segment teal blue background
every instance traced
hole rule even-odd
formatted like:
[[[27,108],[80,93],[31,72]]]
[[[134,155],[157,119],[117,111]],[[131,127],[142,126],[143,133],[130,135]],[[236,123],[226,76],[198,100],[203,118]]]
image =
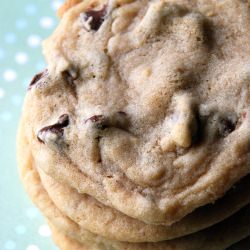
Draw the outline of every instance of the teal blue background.
[[[49,236],[48,230],[44,220],[40,213],[33,205],[25,193],[18,177],[15,148],[15,141],[18,122],[20,116],[22,103],[27,87],[33,75],[45,67],[45,64],[42,56],[40,40],[46,38],[51,34],[58,22],[55,12],[56,8],[60,5],[61,1],[57,0],[19,0],[5,1],[1,0],[0,5],[0,164],[0,225],[0,250],[53,250],[57,249]]]

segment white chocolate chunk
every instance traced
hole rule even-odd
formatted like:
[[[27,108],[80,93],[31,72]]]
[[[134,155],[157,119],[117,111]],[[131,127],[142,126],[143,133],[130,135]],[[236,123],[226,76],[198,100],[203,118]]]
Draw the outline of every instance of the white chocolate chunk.
[[[190,147],[191,144],[194,131],[196,130],[195,117],[193,109],[193,98],[187,94],[183,94],[179,96],[176,96],[175,100],[176,104],[176,110],[178,114],[178,119],[171,132],[171,137],[175,144],[181,147]]]
[[[149,36],[155,33],[159,26],[162,16],[163,11],[163,7],[166,3],[162,2],[152,3],[150,6],[146,14],[141,21],[141,22],[132,33],[132,37],[134,44],[138,46],[142,44]]]
[[[192,137],[196,130],[196,123],[195,116],[193,108],[193,99],[190,95],[186,94],[181,94],[176,96],[175,95],[174,101],[175,109],[175,113],[172,119],[172,125],[170,128],[170,133],[162,139],[160,143],[162,150],[167,151],[172,151],[176,145],[177,146],[187,148],[191,146],[192,142]]]

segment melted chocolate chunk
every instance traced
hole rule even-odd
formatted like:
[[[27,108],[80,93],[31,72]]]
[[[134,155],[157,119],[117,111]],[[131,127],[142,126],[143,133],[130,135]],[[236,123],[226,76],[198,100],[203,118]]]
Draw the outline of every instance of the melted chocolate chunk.
[[[90,120],[92,122],[98,122],[102,120],[103,120],[104,116],[102,115],[95,115],[91,117],[86,120],[86,121]]]
[[[84,21],[89,21],[89,25],[92,30],[97,31],[100,27],[104,21],[107,13],[107,7],[105,4],[101,10],[90,10],[85,12],[83,17],[84,19]]]
[[[75,80],[78,78],[78,74],[77,70],[73,69],[68,69],[70,70],[66,70],[62,72],[62,76],[64,80],[72,85],[73,85]]]
[[[219,134],[224,137],[225,137],[233,131],[235,130],[237,123],[237,122],[238,121],[227,118],[222,118],[220,121],[219,130]]]
[[[35,85],[39,82],[48,74],[48,70],[46,68],[45,70],[35,75],[31,81],[29,85],[28,90],[29,90]]]
[[[90,122],[98,129],[104,129],[110,127],[122,128],[126,128],[128,125],[128,118],[126,113],[122,111],[119,111],[107,117],[103,115],[95,115],[85,120],[85,123]]]
[[[43,139],[46,133],[51,133],[55,134],[59,137],[62,137],[64,132],[63,129],[63,128],[68,126],[69,124],[69,116],[66,114],[64,114],[60,116],[57,123],[49,126],[47,126],[43,128],[39,131],[37,135],[37,138],[41,143],[45,143]]]
[[[85,123],[89,122],[89,121],[93,123],[97,129],[104,129],[106,128],[108,124],[107,125],[107,121],[103,115],[95,115],[91,117],[86,120],[85,119]]]
[[[127,116],[127,114],[123,111],[118,111],[117,113],[120,115]]]
[[[66,114],[64,114],[60,116],[58,120],[58,124],[62,126],[63,127],[65,127],[69,125],[69,116]]]

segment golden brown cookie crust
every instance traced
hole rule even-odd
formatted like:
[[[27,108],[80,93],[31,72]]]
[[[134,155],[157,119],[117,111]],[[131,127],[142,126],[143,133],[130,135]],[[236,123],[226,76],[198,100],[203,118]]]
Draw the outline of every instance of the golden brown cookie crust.
[[[59,8],[58,13],[57,13],[60,18],[62,18],[65,13],[66,12],[72,7],[77,4],[83,1],[81,0],[66,0],[64,4]]]
[[[57,182],[47,175],[42,170],[38,170],[41,178],[42,183],[52,200],[59,209],[79,225],[87,229],[96,234],[101,235],[112,240],[118,240],[132,242],[154,242],[176,238],[199,231],[223,220],[235,213],[243,207],[250,203],[250,176],[246,177],[242,180],[220,200],[215,203],[199,209],[188,215],[178,222],[170,226],[165,226],[149,225],[129,217],[109,207],[105,206],[88,195],[84,195],[78,194],[76,190],[65,186]],[[128,232],[127,228],[131,228]],[[66,199],[68,202],[64,203]]]
[[[153,249],[164,250],[196,250],[200,249],[205,250],[222,250],[226,249],[236,242],[240,239],[244,241],[236,243],[236,247],[243,247],[243,250],[247,250],[244,248],[249,241],[245,237],[249,236],[249,219],[247,214],[249,213],[249,207],[243,209],[239,213],[235,215],[223,222],[210,229],[206,230],[195,235],[181,238],[179,240],[169,242],[169,244],[162,242],[157,243],[154,245],[148,243],[134,244],[128,243],[116,244],[108,246],[96,246],[94,245],[89,247],[89,250],[107,250],[111,249],[118,250],[149,250]],[[78,237],[73,236],[68,238],[80,246],[82,244]],[[230,228],[231,224],[235,226],[235,229]],[[188,238],[193,238],[193,240],[189,242]],[[236,248],[237,250],[241,250],[241,248]]]
[[[60,249],[61,250],[93,250],[91,249],[86,247],[76,241],[75,241],[68,237],[62,232],[56,228],[53,224],[49,222],[50,223],[48,223],[51,229],[52,233],[52,237],[56,244]]]

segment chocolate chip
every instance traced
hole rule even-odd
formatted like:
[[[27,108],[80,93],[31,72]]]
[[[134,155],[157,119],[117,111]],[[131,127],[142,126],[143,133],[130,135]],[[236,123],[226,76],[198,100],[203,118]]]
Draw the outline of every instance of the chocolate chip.
[[[106,128],[108,124],[107,125],[107,121],[103,115],[95,115],[85,120],[85,123],[90,122],[94,124],[97,129],[104,129]]]
[[[74,84],[74,82],[78,77],[78,71],[76,69],[72,68],[67,70],[66,70],[62,72],[62,76],[64,80],[72,85]]]
[[[122,111],[118,111],[118,112],[113,114],[110,118],[110,122],[111,126],[119,128],[126,128],[128,126],[129,122],[128,117],[126,113]]]
[[[219,134],[224,137],[225,137],[231,133],[231,132],[235,130],[237,123],[238,122],[234,119],[235,120],[228,118],[221,118],[219,125]]]
[[[100,27],[104,21],[107,13],[107,7],[105,4],[102,9],[98,10],[89,10],[84,13],[83,17],[84,21],[88,22],[89,25],[91,30],[97,31]]]
[[[55,134],[58,137],[62,137],[64,132],[63,128],[68,126],[69,124],[69,117],[67,114],[63,114],[58,118],[58,122],[52,125],[47,126],[43,128],[40,130],[39,131],[37,135],[37,139],[42,143],[45,143],[46,135],[49,133]]]
[[[41,81],[42,79],[48,75],[48,71],[46,68],[45,70],[35,75],[31,81],[29,85],[28,90],[29,90],[35,85]]]
[[[90,122],[95,126],[95,128],[103,130],[104,129],[110,127],[122,128],[123,129],[127,127],[129,123],[127,114],[126,113],[122,111],[119,111],[114,113],[109,116],[99,115],[95,115],[85,120],[85,123]]]
[[[91,117],[86,120],[87,122],[89,120],[93,122],[98,122],[104,118],[104,116],[102,115],[95,115]]]
[[[69,116],[66,114],[64,114],[60,116],[58,120],[58,124],[62,126],[60,127],[65,127],[69,125]]]
[[[127,116],[127,114],[126,113],[122,111],[120,111],[116,112],[120,115]]]

